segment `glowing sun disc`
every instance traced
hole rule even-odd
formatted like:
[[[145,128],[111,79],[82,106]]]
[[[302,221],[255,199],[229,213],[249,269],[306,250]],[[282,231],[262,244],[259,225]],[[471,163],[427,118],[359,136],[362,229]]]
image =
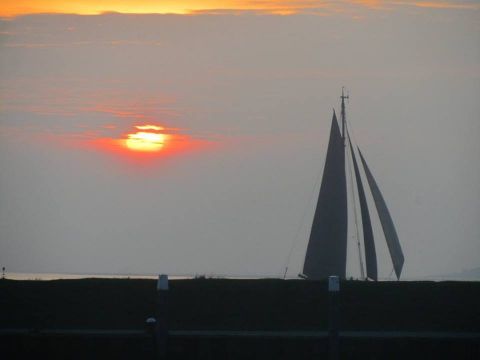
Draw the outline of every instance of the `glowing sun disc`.
[[[161,150],[164,146],[168,135],[157,133],[140,131],[142,132],[132,133],[134,134],[128,134],[128,137],[125,142],[127,148],[136,151],[153,152]]]

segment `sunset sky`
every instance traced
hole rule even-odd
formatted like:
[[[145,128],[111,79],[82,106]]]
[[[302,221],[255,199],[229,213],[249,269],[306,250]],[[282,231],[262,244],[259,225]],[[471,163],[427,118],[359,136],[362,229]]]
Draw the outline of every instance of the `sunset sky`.
[[[90,15],[111,12],[145,14],[217,14],[250,12],[260,14],[290,15],[295,14],[326,14],[350,11],[355,8],[360,7],[385,11],[408,7],[446,9],[476,10],[480,8],[478,1],[467,1],[443,0],[431,1],[411,0],[399,1],[377,0],[340,0],[336,1],[316,0],[266,0],[262,1],[252,0],[136,0],[105,0],[101,1],[95,0],[70,1],[58,0],[3,0],[0,12],[0,16],[15,16],[38,13],[60,13]]]
[[[301,270],[325,157],[333,106],[338,110],[342,85],[351,93],[347,113],[355,142],[361,147],[390,208],[405,255],[404,277],[408,278],[451,273],[480,266],[480,116],[480,3],[476,1],[150,1],[70,1],[0,0],[0,265],[12,272],[221,274],[232,275],[281,276],[288,262],[291,277]],[[379,277],[388,277],[392,269],[384,239],[378,237]],[[359,276],[353,229],[349,229],[349,274]],[[381,230],[377,219],[373,226]]]

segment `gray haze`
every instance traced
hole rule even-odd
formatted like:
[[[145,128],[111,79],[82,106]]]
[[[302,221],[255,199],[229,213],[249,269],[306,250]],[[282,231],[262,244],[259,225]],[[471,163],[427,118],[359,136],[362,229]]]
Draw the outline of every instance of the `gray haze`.
[[[341,88],[344,84],[352,95],[346,113],[353,131],[390,208],[405,255],[404,277],[411,278],[458,272],[480,266],[480,21],[478,9],[399,9],[394,11],[364,10],[353,17],[346,14],[319,16],[198,15],[194,16],[109,14],[96,16],[36,15],[0,21],[0,265],[14,272],[223,274],[236,275],[282,275],[290,249],[289,275],[296,275],[301,269],[318,190],[318,177],[323,168],[333,106],[338,109]],[[96,148],[78,145],[78,140],[114,137],[141,122],[162,124],[210,145],[141,162]],[[377,239],[380,277],[388,277],[392,268],[382,236]],[[350,249],[348,274],[358,275],[355,252]]]

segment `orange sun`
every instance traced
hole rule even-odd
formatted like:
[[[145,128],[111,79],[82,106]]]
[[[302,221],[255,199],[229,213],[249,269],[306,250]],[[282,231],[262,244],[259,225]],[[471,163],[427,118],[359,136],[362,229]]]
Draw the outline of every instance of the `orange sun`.
[[[160,131],[165,129],[159,126],[153,125],[138,125],[140,126],[135,126],[136,130],[142,130],[135,133],[131,133],[127,134],[127,138],[125,141],[125,146],[129,149],[134,151],[151,152],[155,152],[159,151],[163,149],[167,140],[168,140],[169,136],[160,132]]]

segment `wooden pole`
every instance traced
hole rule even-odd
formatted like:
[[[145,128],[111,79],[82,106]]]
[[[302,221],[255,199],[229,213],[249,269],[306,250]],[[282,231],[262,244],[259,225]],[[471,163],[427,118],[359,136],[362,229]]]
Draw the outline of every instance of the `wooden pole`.
[[[329,302],[329,325],[328,329],[329,333],[329,360],[339,360],[339,331],[338,326],[339,318],[339,307],[338,300],[340,288],[340,282],[338,276],[329,276],[328,282]]]
[[[168,275],[159,275],[157,286],[157,298],[155,331],[156,339],[156,345],[157,349],[158,359],[165,360],[167,359],[168,323],[168,298],[169,286]]]

